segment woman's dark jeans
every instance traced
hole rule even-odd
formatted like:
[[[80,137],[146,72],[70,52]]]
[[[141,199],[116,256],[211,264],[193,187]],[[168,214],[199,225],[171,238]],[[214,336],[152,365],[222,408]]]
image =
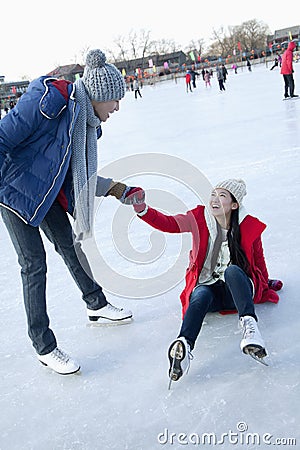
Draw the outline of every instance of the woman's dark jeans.
[[[215,312],[225,310],[237,310],[240,317],[248,315],[253,317],[257,320],[255,313],[253,298],[253,290],[252,283],[249,278],[242,269],[235,265],[230,265],[225,272],[225,282],[220,280],[211,285],[198,285],[193,291],[191,295],[189,305],[184,317],[179,335],[185,337],[193,349],[197,338],[200,332],[205,315],[209,312]]]
[[[73,239],[73,231],[67,214],[56,200],[45,217],[39,228],[28,225],[15,214],[4,207],[0,207],[2,217],[18,256],[18,261],[21,267],[21,273],[23,288],[23,294],[28,326],[28,333],[38,354],[47,354],[56,348],[57,344],[53,331],[49,327],[49,321],[46,304],[46,254],[40,232],[40,228],[54,245],[55,249],[62,257],[71,274],[82,293],[82,298],[90,309],[97,309],[106,305],[107,301],[101,287],[84,270],[77,256],[80,248],[75,251]],[[85,258],[82,252],[82,258]]]

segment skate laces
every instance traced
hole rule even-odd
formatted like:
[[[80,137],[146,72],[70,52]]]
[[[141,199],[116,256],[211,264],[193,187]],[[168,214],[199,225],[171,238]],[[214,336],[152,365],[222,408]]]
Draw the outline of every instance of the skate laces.
[[[185,348],[186,353],[189,361],[193,360],[194,359],[194,355],[192,353],[190,349],[190,347],[189,343],[184,344],[183,342],[182,344]],[[189,369],[189,364],[188,367],[187,372]]]
[[[181,342],[182,344],[185,348],[185,350],[187,354],[189,360],[193,360],[194,358],[194,357],[192,353],[190,348],[190,344],[186,341],[186,345],[182,340]]]
[[[123,308],[119,308],[110,304],[111,303],[107,303],[106,307],[107,307],[108,310],[115,312],[119,312],[123,311]]]
[[[190,361],[194,359],[194,357],[192,353],[191,354],[190,346],[188,343],[186,347],[188,359],[188,366],[186,372],[187,373],[189,372],[190,366]]]
[[[67,364],[70,358],[69,357],[67,354],[58,348],[57,348],[53,350],[52,355],[57,361],[63,364]]]
[[[243,318],[242,324],[243,330],[243,337],[246,338],[251,337],[254,333],[255,335],[255,326],[253,322],[255,320],[251,318],[247,319]]]
[[[189,347],[188,348],[188,356],[189,360],[193,360],[194,358],[194,356],[191,351]]]

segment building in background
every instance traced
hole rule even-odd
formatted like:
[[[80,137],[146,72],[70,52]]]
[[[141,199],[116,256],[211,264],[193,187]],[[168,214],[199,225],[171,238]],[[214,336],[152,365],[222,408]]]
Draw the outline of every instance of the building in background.
[[[47,74],[48,76],[66,80],[72,82],[74,82],[77,78],[81,78],[83,74],[84,68],[84,67],[78,64],[71,64],[69,65],[59,66]]]
[[[29,84],[29,81],[21,81],[9,82],[5,82],[5,77],[1,75],[0,80],[0,96],[1,106],[3,110],[6,104],[12,104],[16,102],[19,97],[26,91]]]
[[[267,40],[268,46],[273,52],[285,50],[287,48],[288,44],[291,40],[295,40],[298,48],[300,44],[300,25],[299,25],[277,30],[276,29],[273,35],[268,35]]]

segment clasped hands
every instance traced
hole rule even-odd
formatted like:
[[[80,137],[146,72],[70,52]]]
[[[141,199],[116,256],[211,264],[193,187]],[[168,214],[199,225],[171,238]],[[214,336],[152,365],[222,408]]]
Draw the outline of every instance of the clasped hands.
[[[125,196],[124,202],[123,203],[128,205],[132,205],[136,213],[140,213],[144,211],[146,207],[145,198],[145,191],[140,187],[131,187],[128,191]]]

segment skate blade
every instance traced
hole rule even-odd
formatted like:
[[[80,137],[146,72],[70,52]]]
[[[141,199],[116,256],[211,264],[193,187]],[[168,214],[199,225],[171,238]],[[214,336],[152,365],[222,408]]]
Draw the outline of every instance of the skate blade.
[[[255,346],[249,346],[244,349],[245,354],[249,355],[250,356],[255,360],[260,363],[266,366],[268,366],[268,365],[264,360],[264,359],[267,355],[266,351],[264,348]]]
[[[39,361],[43,367],[45,367],[52,371],[54,373],[65,376],[68,375],[81,375],[81,368],[80,366],[76,369],[73,371],[65,373],[61,372],[59,372],[55,370],[42,361],[39,360]]]
[[[169,359],[172,360],[172,364],[169,373],[169,379],[168,390],[170,390],[172,382],[173,381],[177,381],[181,378],[182,374],[180,363],[184,357],[184,353],[183,346],[181,342],[176,342],[170,350],[169,353]]]
[[[133,322],[133,318],[131,317],[132,318],[128,318],[121,320],[112,320],[108,319],[100,318],[96,321],[89,321],[86,326],[89,327],[93,328],[94,327],[111,327],[125,325],[131,324]]]
[[[184,357],[184,351],[183,344],[179,341],[177,342],[176,342],[170,350],[170,356],[173,360],[174,359],[181,361]]]
[[[181,376],[181,370],[180,372],[180,373],[179,373],[175,371],[171,371],[171,372],[169,376],[172,382],[173,381],[177,381],[179,380]]]
[[[260,357],[258,356],[253,352],[251,352],[247,353],[255,360],[260,363],[264,365],[264,366],[268,366],[268,364],[264,361],[264,357]]]

